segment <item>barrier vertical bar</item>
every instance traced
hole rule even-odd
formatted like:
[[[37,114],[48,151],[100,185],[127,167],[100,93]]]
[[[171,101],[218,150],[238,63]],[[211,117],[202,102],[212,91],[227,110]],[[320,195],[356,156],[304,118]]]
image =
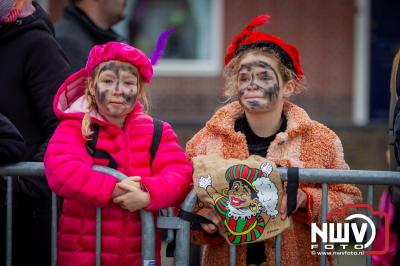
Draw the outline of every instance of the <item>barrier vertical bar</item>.
[[[280,266],[281,264],[281,240],[282,242],[281,236],[282,238],[281,234],[280,234],[276,236],[275,241],[275,266]]]
[[[96,266],[100,266],[101,264],[101,208],[96,208],[96,248],[95,253],[96,263],[95,261]]]
[[[97,208],[96,211],[96,244],[95,255],[96,263],[95,261],[96,266],[100,266],[101,264],[101,208]],[[102,166],[98,166],[97,165],[93,166],[93,170],[95,170],[108,174],[112,175],[118,179],[118,180],[122,180],[127,177],[127,176],[118,171],[114,169]]]
[[[174,231],[172,229],[168,229],[170,230],[167,230],[167,236],[165,240],[166,243],[171,243],[174,239]],[[174,209],[170,208],[165,209],[167,210],[167,217],[172,217],[174,216],[173,211],[173,210]]]
[[[321,215],[322,219],[321,223],[325,223],[327,218],[327,213],[328,195],[328,184],[324,183],[322,185],[322,200]],[[320,258],[320,266],[325,266],[326,264],[326,262],[325,247],[323,242],[321,238],[321,244],[320,249],[321,253]]]
[[[145,266],[152,265],[156,265],[155,260],[155,243],[156,239],[155,234],[155,228],[153,215],[151,212],[147,212],[141,209],[140,213],[142,229],[142,265]]]
[[[155,228],[153,215],[152,213],[141,210],[140,213],[142,229],[142,265],[155,265]],[[96,266],[100,265],[101,249],[101,209],[98,208],[96,215]],[[93,166],[93,169],[100,171],[104,173],[112,175],[120,181],[128,177],[126,175],[114,169],[102,166]]]
[[[176,237],[176,249],[175,266],[185,266],[189,265],[190,243],[190,222],[183,220],[181,220],[182,225],[181,228],[177,230]],[[193,212],[194,207],[197,200],[196,192],[193,189],[188,195],[182,205],[182,208],[184,211]]]
[[[229,251],[230,255],[229,253],[230,261],[230,266],[236,266],[236,246],[232,245],[233,246],[230,246]]]
[[[51,226],[51,266],[56,266],[57,264],[57,228],[58,223],[57,206],[57,197],[56,195],[53,191],[52,193],[51,218],[52,223]]]
[[[367,196],[368,204],[371,206],[373,206],[373,199],[374,193],[373,189],[374,189],[373,185],[368,185],[368,192]],[[371,266],[372,264],[372,258],[369,254],[369,256],[366,256],[366,264],[367,266]],[[367,233],[367,239],[369,239],[371,235],[371,230],[368,230]],[[367,214],[370,219],[371,217],[372,219],[370,210],[368,210],[368,214]],[[369,245],[368,250],[371,250],[372,248],[372,246],[370,246]]]
[[[11,266],[12,264],[12,214],[13,193],[12,188],[13,190],[12,181],[12,177],[10,176],[5,176],[5,178],[7,182],[6,203],[6,266]]]

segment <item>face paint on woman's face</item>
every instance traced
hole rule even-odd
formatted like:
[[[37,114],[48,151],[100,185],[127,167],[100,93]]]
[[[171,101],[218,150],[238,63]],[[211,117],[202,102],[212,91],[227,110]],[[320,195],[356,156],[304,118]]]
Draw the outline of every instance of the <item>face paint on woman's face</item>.
[[[95,88],[95,95],[98,111],[106,117],[125,117],[129,112],[133,110],[136,101],[138,89],[138,74],[136,69],[128,63],[114,62],[105,64],[100,70]]]
[[[256,60],[241,64],[238,76],[238,83],[239,101],[244,108],[250,110],[266,110],[275,105],[278,99],[280,91],[279,78],[275,69],[264,60]]]

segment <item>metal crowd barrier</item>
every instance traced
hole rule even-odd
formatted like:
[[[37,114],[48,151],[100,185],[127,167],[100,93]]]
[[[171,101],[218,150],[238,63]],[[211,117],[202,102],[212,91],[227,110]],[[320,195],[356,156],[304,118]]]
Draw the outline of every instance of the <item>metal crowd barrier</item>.
[[[349,184],[361,184],[368,185],[367,200],[368,204],[373,205],[373,185],[387,185],[396,184],[400,185],[400,172],[382,171],[350,170],[314,169],[299,169],[299,178],[301,182],[322,183],[322,205],[321,210],[322,218],[322,222],[326,222],[328,198],[328,184],[346,183]],[[7,181],[7,193],[6,197],[7,205],[6,210],[7,214],[6,221],[6,266],[12,266],[12,182],[11,177],[25,175],[39,176],[44,174],[43,163],[22,162],[17,164],[0,167],[0,176],[4,176]],[[166,217],[162,216],[157,218],[157,227],[167,229],[176,230],[176,244],[175,265],[180,266],[189,265],[190,235],[190,223],[181,219],[170,215]],[[155,227],[152,213],[141,210],[142,236],[142,265],[155,265]],[[56,246],[57,216],[57,198],[53,192],[52,199],[52,244],[51,265],[57,265]],[[101,209],[98,209],[96,219],[96,266],[100,265],[101,245]],[[197,198],[193,189],[186,198],[182,206],[182,209],[189,212],[193,211]],[[279,234],[275,239],[275,265],[281,265],[281,237]],[[127,177],[125,175],[113,169],[99,166],[95,166],[94,169],[110,174],[121,180]],[[230,266],[236,265],[236,251],[234,245],[230,249]],[[283,168],[278,168],[282,180],[285,180],[287,175],[287,169]],[[326,266],[326,255],[320,255],[320,265]],[[367,255],[366,265],[371,265],[371,257]],[[324,245],[321,244],[320,251],[324,254]],[[168,238],[171,241],[171,232]],[[368,216],[372,215],[368,212]]]
[[[12,180],[13,176],[40,176],[44,175],[44,168],[43,163],[26,162],[0,167],[0,176],[4,176],[7,181],[6,210],[6,266],[12,266],[12,191]],[[155,241],[155,228],[152,213],[148,212],[142,210],[140,213],[142,226],[142,251],[142,257],[143,265],[155,265],[155,249],[154,245]],[[57,266],[57,225],[58,221],[57,212],[57,197],[53,191],[52,196],[52,207],[51,243],[51,266]],[[96,266],[101,266],[101,208],[97,208],[96,213]],[[127,177],[127,176],[114,169],[100,166],[94,166],[93,169],[115,176],[120,181]]]
[[[321,211],[322,217],[322,222],[326,222],[328,198],[328,184],[348,183],[349,184],[363,184],[368,185],[367,200],[368,204],[373,205],[373,185],[381,185],[400,184],[400,172],[380,171],[350,170],[313,169],[299,169],[299,180],[303,182],[322,183],[322,207]],[[157,224],[158,228],[168,228],[177,230],[176,238],[176,252],[175,265],[180,266],[189,265],[189,253],[190,241],[189,237],[190,231],[190,223],[182,220],[176,217],[171,218],[159,217]],[[195,192],[191,191],[182,205],[182,209],[189,212],[193,211],[197,198]],[[275,265],[280,265],[281,259],[281,236],[277,235],[275,242]],[[230,265],[236,265],[236,254],[235,247],[231,245],[230,252]],[[279,168],[282,180],[285,180],[287,173],[287,169],[283,168]],[[320,265],[326,265],[326,255],[320,255]],[[371,257],[367,256],[366,261],[366,265],[371,265]],[[320,251],[324,254],[324,245],[321,245]],[[151,243],[147,243],[145,246],[151,245]],[[372,215],[368,213],[369,218]]]
[[[299,169],[299,181],[310,183],[322,183],[322,202],[321,211],[322,223],[326,222],[328,201],[328,184],[359,184],[368,185],[367,198],[367,203],[373,206],[373,185],[387,185],[396,184],[400,185],[400,172],[386,171],[349,170],[317,169]],[[176,265],[182,266],[185,265],[189,265],[189,257],[187,256],[189,248],[189,238],[179,241],[177,236],[176,249]],[[191,191],[187,197],[183,204],[182,209],[189,212],[193,211],[194,206],[197,200],[195,192]],[[281,266],[281,235],[278,235],[275,239],[275,266]],[[178,237],[179,232],[189,237],[190,227],[189,222],[181,221],[182,225],[177,234]],[[230,246],[230,266],[236,266],[236,253],[235,246]],[[278,168],[283,182],[286,178],[287,174],[287,168]],[[326,266],[326,255],[320,255],[320,266]],[[372,260],[371,256],[367,256],[366,261],[366,265],[370,266],[372,264]],[[321,241],[321,246],[320,248],[321,254],[324,254],[325,249]],[[371,217],[370,212],[367,217]]]

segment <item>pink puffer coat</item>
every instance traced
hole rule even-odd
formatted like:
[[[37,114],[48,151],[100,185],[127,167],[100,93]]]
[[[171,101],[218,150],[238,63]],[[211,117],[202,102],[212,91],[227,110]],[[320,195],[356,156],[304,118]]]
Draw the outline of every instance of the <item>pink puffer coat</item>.
[[[55,99],[54,108],[57,115],[62,121],[56,130],[49,143],[45,158],[45,170],[49,185],[53,191],[64,198],[58,236],[58,265],[95,265],[95,211],[97,207],[102,207],[102,265],[141,265],[141,224],[139,212],[129,212],[112,203],[112,192],[118,180],[112,176],[93,170],[92,166],[96,164],[105,165],[104,161],[95,161],[86,151],[86,140],[82,137],[81,128],[82,120],[87,103],[83,96],[83,90],[69,90],[65,87],[61,87]],[[143,112],[141,104],[137,102],[134,109],[127,118],[124,130],[106,121],[98,114],[94,113],[92,120],[101,126],[96,148],[108,151],[118,163],[118,170],[128,176],[142,176],[142,182],[150,194],[151,201],[146,211],[156,211],[162,208],[175,205],[185,198],[190,188],[192,168],[183,151],[178,144],[177,137],[169,124],[163,122],[163,133],[159,147],[151,167],[149,150],[152,142],[153,128],[152,118]],[[159,253],[156,260],[160,266]],[[158,239],[156,248],[160,248]]]

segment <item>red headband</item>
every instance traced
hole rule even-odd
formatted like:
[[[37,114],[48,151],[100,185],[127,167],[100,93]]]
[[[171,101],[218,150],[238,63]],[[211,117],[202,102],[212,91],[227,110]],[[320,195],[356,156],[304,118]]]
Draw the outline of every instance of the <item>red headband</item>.
[[[278,37],[265,33],[257,31],[253,31],[255,27],[257,27],[269,22],[270,15],[260,15],[260,16],[253,18],[243,30],[233,39],[231,44],[228,46],[224,61],[225,65],[233,58],[239,54],[242,51],[255,47],[269,47],[276,51],[282,60],[283,64],[294,71],[297,75],[300,81],[303,75],[303,70],[300,64],[299,53],[297,49],[293,46],[285,42]]]

